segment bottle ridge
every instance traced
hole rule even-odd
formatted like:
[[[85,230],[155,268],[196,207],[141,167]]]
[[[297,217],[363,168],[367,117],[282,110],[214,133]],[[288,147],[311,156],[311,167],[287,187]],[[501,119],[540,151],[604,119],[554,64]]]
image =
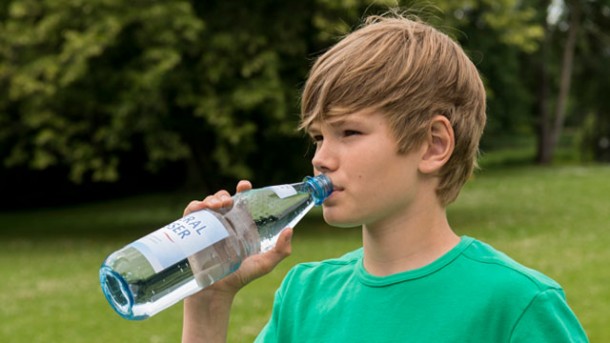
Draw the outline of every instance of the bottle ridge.
[[[322,204],[332,191],[332,185],[329,178],[322,174],[315,177],[307,177],[300,183],[273,186],[241,192],[233,196],[233,205],[230,209],[219,212],[205,209],[191,213],[137,240],[108,256],[101,266],[99,274],[102,291],[110,304],[117,313],[126,319],[137,320],[145,319],[210,285],[238,269],[245,257],[272,249],[281,231],[287,227],[294,227],[313,206]]]

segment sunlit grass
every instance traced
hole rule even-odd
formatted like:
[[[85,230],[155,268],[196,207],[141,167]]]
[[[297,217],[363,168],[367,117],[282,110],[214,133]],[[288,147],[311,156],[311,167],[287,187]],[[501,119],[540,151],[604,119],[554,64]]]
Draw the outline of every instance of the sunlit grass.
[[[145,321],[135,322],[124,320],[114,313],[106,302],[99,287],[97,271],[104,257],[114,250],[180,215],[190,196],[182,195],[154,195],[75,207],[0,214],[0,272],[4,280],[0,284],[0,342],[179,342],[181,326],[181,305],[177,305]],[[574,167],[549,168],[519,167],[502,170],[485,170],[466,186],[458,201],[449,208],[450,221],[458,233],[472,236],[488,242],[525,264],[540,270],[560,282],[566,290],[568,301],[579,317],[593,342],[610,342],[610,331],[606,322],[610,315],[610,269],[606,267],[610,259],[610,195],[610,167]],[[360,245],[359,229],[348,230],[328,228],[321,221],[318,213],[312,213],[296,228],[292,255],[267,277],[257,280],[237,296],[232,313],[229,342],[251,342],[269,317],[275,290],[289,268],[298,262],[323,259],[340,255]]]

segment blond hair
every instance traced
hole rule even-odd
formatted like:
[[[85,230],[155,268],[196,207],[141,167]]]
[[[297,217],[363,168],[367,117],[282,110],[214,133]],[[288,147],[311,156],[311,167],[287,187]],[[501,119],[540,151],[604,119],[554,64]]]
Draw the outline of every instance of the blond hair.
[[[311,70],[303,91],[301,109],[301,128],[307,128],[312,122],[325,119],[330,116],[345,115],[365,109],[374,109],[384,114],[398,143],[399,153],[406,153],[423,143],[426,138],[432,118],[438,114],[446,116],[452,124],[455,136],[455,147],[452,156],[440,171],[440,181],[436,192],[442,205],[446,206],[456,199],[463,185],[470,177],[477,165],[478,145],[486,120],[485,109],[486,103],[484,86],[476,68],[459,45],[446,35],[419,20],[396,14],[382,16],[370,16],[362,27],[348,35],[317,59]]]

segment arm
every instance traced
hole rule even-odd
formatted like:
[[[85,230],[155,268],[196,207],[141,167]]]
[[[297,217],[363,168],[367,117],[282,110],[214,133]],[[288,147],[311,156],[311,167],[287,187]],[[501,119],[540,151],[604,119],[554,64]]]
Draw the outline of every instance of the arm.
[[[226,342],[231,306],[234,298],[238,291],[253,280],[267,274],[280,262],[291,253],[291,245],[292,229],[287,229],[282,232],[274,249],[262,254],[251,256],[244,260],[238,270],[225,278],[184,300],[184,313],[182,339],[182,343],[209,342]],[[184,214],[207,208],[218,210],[232,205],[232,199],[227,191],[219,191],[215,195],[206,197],[203,201],[193,201],[186,208]],[[246,181],[240,181],[237,186],[237,193],[251,188],[251,184]]]

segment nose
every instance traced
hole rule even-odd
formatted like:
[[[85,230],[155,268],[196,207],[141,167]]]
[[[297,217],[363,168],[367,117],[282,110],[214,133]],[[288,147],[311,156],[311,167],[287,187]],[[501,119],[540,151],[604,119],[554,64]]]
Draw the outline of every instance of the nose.
[[[332,146],[328,140],[323,141],[318,143],[315,154],[312,159],[312,164],[315,170],[320,173],[327,173],[336,170],[338,164],[337,155]]]

